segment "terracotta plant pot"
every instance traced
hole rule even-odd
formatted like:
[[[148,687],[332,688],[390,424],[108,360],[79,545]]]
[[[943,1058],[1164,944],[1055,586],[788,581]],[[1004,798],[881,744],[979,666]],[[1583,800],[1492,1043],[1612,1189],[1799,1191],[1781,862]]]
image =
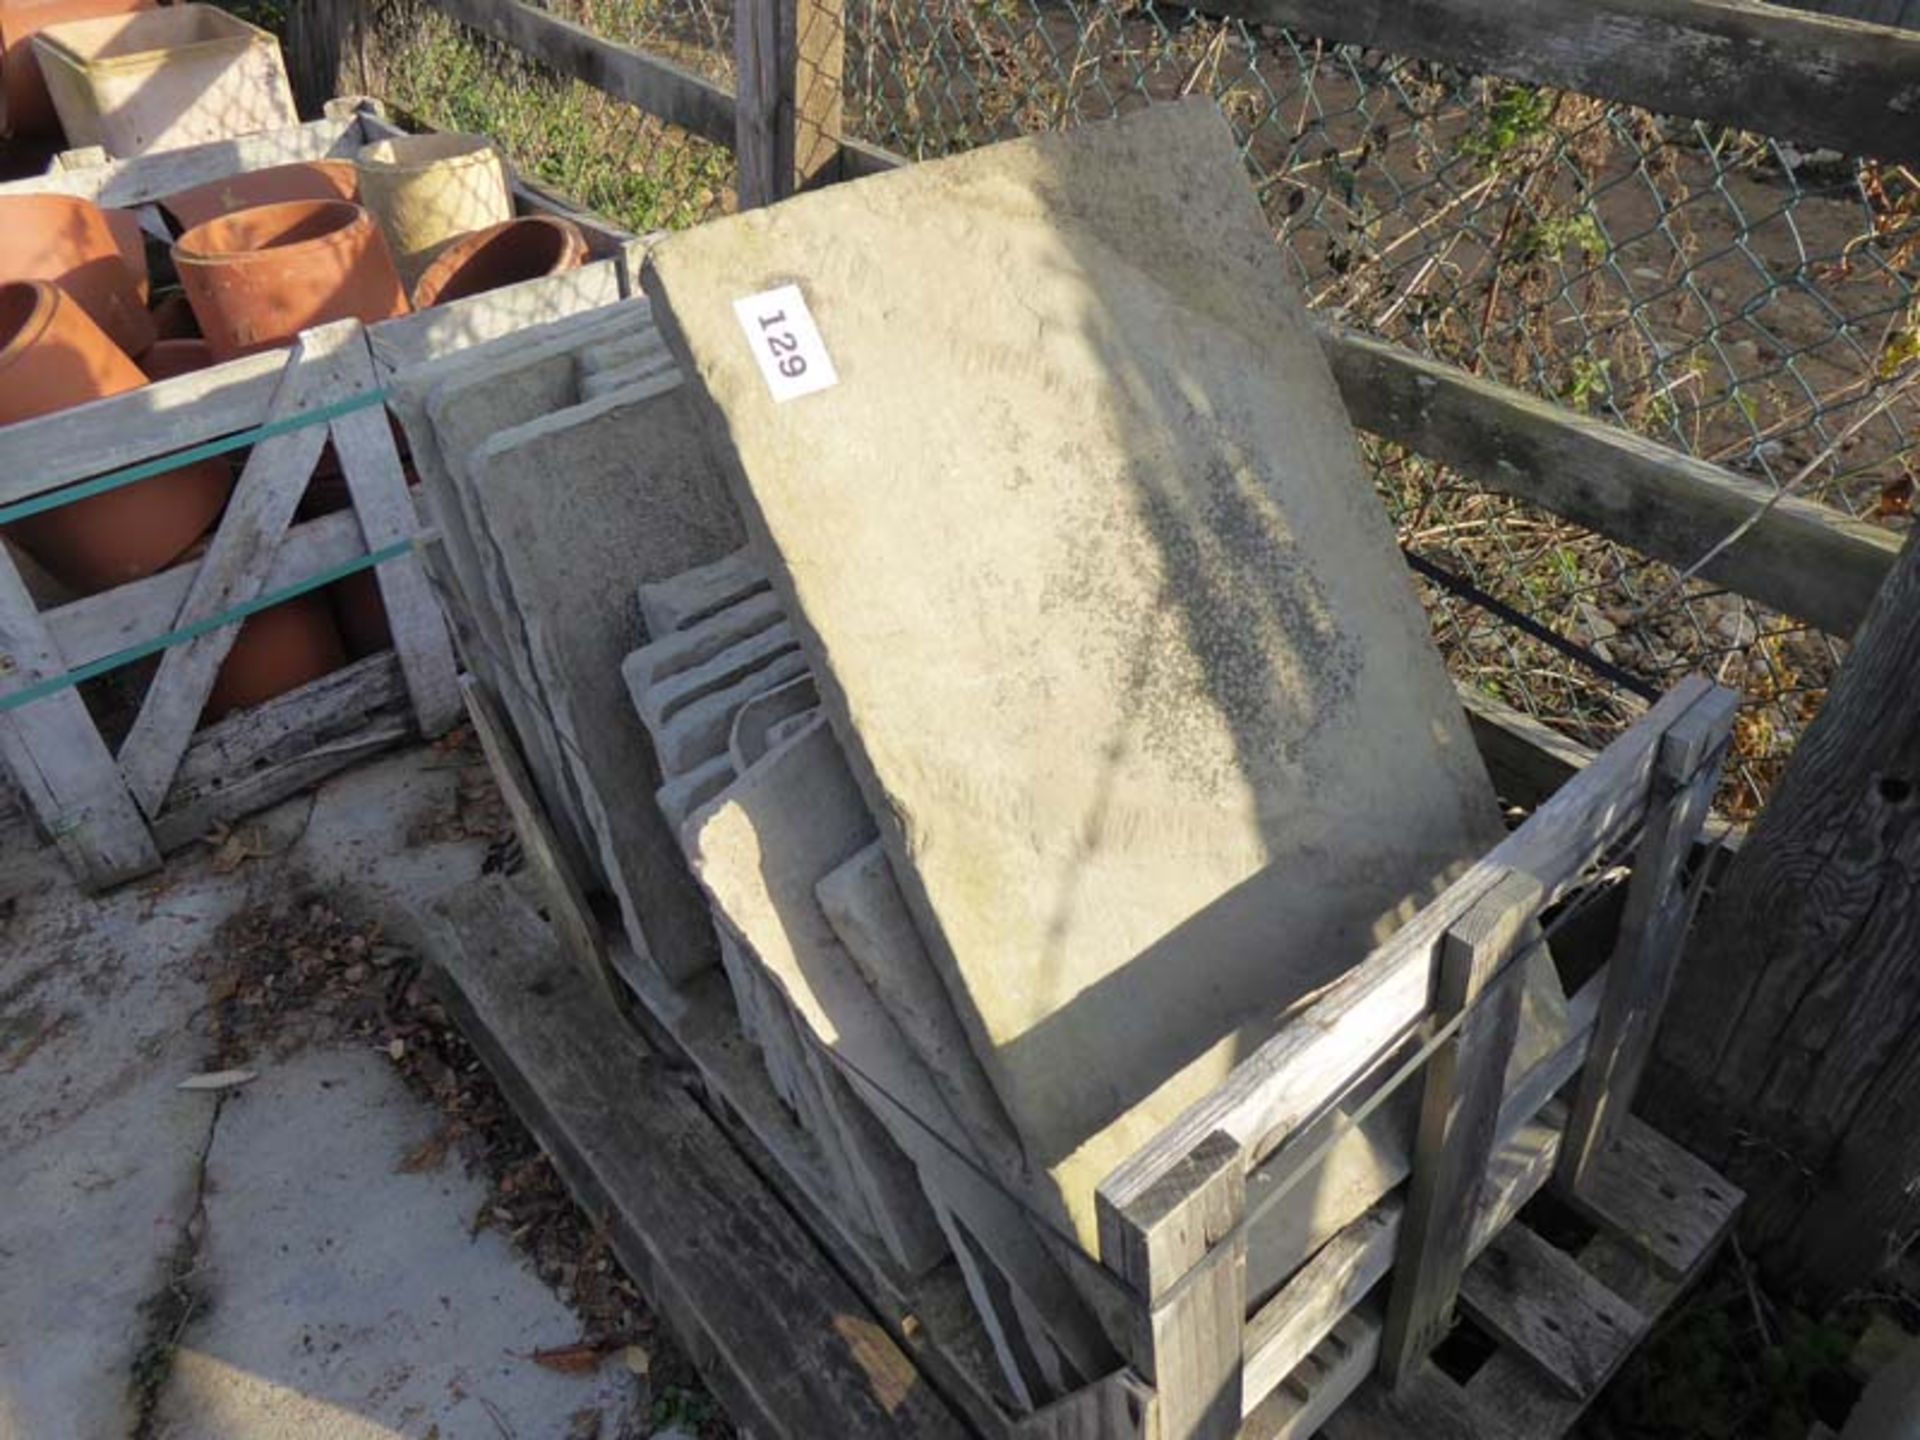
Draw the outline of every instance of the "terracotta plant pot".
[[[0,135],[19,137],[58,135],[60,126],[32,44],[32,36],[45,27],[101,16],[123,14],[152,7],[153,0],[47,0],[43,3],[0,3]]]
[[[376,571],[371,569],[353,573],[325,589],[348,656],[358,660],[391,648],[393,641],[387,614],[378,586]]]
[[[153,302],[150,312],[159,340],[188,339],[201,339],[199,324],[183,291],[176,289],[167,292]]]
[[[58,580],[82,593],[94,593],[159,571],[191,547],[215,520],[232,490],[232,474],[224,459],[205,460],[10,523],[5,532]],[[148,379],[62,290],[45,282],[21,282],[0,286],[0,424],[9,424],[143,386]]]
[[[103,212],[125,265],[134,278],[137,295],[142,305],[146,305],[150,295],[150,279],[146,251],[146,240],[137,215],[132,211],[108,208]]]
[[[144,248],[138,273],[131,269],[110,213],[86,200],[67,195],[0,195],[0,281],[51,281],[76,301],[124,355],[138,354],[154,341],[156,331],[145,307]]]
[[[301,330],[333,320],[353,317],[368,323],[408,313],[409,307],[384,237],[369,212],[343,200],[281,202],[222,216],[184,233],[172,248],[175,266],[199,324],[218,361],[290,343]]]
[[[237,175],[184,190],[162,199],[159,203],[181,233],[222,216],[265,205],[301,200],[341,200],[358,203],[359,196],[358,174],[352,162],[343,160],[323,160],[286,164]]]
[[[215,363],[210,349],[204,340],[196,338],[164,338],[155,342],[140,358],[138,364],[150,382],[158,382],[209,368]]]
[[[447,245],[422,274],[413,291],[413,307],[419,309],[578,268],[588,256],[586,242],[577,226],[565,219],[545,215],[520,217],[472,234]]]
[[[346,654],[330,609],[320,594],[310,592],[254,614],[243,621],[236,640],[218,673],[202,714],[203,723],[211,723],[234,711],[258,705],[339,669],[346,663]]]
[[[363,203],[376,215],[392,247],[399,269],[410,285],[415,282],[441,248],[456,238],[514,218],[505,162],[487,136],[435,133],[398,137],[368,144],[356,155]]]

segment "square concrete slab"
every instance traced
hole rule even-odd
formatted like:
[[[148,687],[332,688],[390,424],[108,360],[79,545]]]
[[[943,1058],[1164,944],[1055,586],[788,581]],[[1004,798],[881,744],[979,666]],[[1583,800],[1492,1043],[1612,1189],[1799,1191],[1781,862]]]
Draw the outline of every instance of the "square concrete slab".
[[[1029,1154],[1089,1248],[1097,1183],[1264,1039],[1286,1007],[1357,962],[1501,833],[1493,797],[1310,325],[1217,108],[1195,100],[838,186],[666,238],[651,254],[646,282],[657,317],[708,398],[755,541],[789,610],[917,926]]]
[[[523,626],[535,675],[587,816],[590,831],[633,945],[672,980],[692,974],[714,960],[713,931],[674,838],[652,798],[663,778],[621,682],[620,662],[643,638],[634,589],[643,580],[660,578],[725,555],[741,543],[739,520],[709,463],[683,386],[660,380],[653,389],[590,402],[492,436],[467,459],[471,486]]]

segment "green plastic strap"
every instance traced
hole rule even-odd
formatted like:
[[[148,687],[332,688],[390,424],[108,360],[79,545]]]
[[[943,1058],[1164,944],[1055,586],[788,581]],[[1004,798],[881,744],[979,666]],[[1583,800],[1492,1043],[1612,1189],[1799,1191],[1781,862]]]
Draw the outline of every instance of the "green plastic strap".
[[[378,388],[265,424],[261,426],[67,486],[0,508],[0,525],[42,513],[180,468],[187,464],[243,448],[384,403],[387,392]]]
[[[247,601],[215,616],[120,651],[60,675],[39,682],[0,699],[0,715],[169,648],[200,637],[233,622],[404,555],[412,549],[412,540],[396,542],[369,554],[339,564],[282,589]]]

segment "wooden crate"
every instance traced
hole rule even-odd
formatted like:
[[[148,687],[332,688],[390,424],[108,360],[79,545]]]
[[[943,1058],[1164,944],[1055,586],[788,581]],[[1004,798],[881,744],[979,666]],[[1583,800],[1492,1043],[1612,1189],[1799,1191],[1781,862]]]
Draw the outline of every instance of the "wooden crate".
[[[232,500],[201,558],[103,593],[40,609],[8,551],[0,546],[0,703],[30,692],[36,697],[0,712],[0,753],[26,802],[85,887],[100,888],[156,868],[161,856],[411,734],[437,735],[462,715],[452,642],[414,545],[421,528],[381,399],[385,383],[405,365],[628,296],[638,241],[516,181],[519,208],[566,214],[587,234],[592,258],[582,268],[371,326],[344,321],[307,331],[294,344],[0,430],[0,509],[197,446],[251,447]],[[390,555],[375,570],[395,645],[275,700],[201,728],[197,720],[238,626],[216,618],[377,553]],[[192,184],[288,161],[351,156],[362,144],[397,132],[370,101],[337,101],[323,120],[271,133],[112,163],[93,151],[62,154],[43,177],[0,185],[0,193],[62,192],[133,210]],[[157,671],[116,750],[66,679],[185,632],[161,651]],[[338,458],[352,502],[349,510],[296,523],[293,512],[328,442]]]
[[[1697,891],[1689,875],[1729,738],[1736,697],[1696,676],[1675,688],[1455,884],[1239,1065],[1227,1079],[1105,1180],[1098,1190],[1102,1262],[1134,1295],[1128,1352],[1144,1437],[1307,1436],[1326,1424],[1334,1434],[1551,1436],[1564,1432],[1668,1301],[1706,1254],[1731,1220],[1738,1192],[1628,1115]],[[1305,1182],[1354,1121],[1333,1107],[1390,1087],[1409,1072],[1421,1093],[1417,1127],[1402,1142],[1407,1180],[1312,1253],[1269,1298],[1247,1295],[1249,1213]],[[1569,1037],[1505,1088],[1520,998],[1516,959],[1552,925],[1551,910],[1619,864],[1630,841],[1633,862],[1609,959],[1571,999]],[[1610,1247],[1599,1277],[1510,1221],[1546,1183],[1604,1227]],[[1501,1345],[1481,1393],[1448,1379],[1429,1359],[1459,1305],[1494,1332]],[[1509,1432],[1503,1416],[1525,1413],[1528,1423]]]
[[[731,1133],[975,1433],[1068,1440],[1097,1437],[1462,1436],[1544,1440],[1565,1431],[1711,1253],[1738,1209],[1738,1191],[1627,1112],[1699,883],[1717,870],[1725,842],[1704,822],[1729,736],[1735,696],[1696,677],[1681,685],[1597,756],[1496,704],[1463,693],[1476,739],[1503,798],[1534,810],[1525,823],[1101,1186],[1102,1264],[1132,1298],[1127,1367],[1033,1414],[1015,1418],[995,1398],[994,1366],[962,1297],[944,1293],[939,1274],[905,1282],[836,1220],[805,1135],[778,1106],[722,983],[667,987],[600,925],[562,862],[498,713],[471,679],[467,695],[557,929],[602,979],[617,971],[648,1040],[692,1070],[718,1124]],[[1270,1295],[1247,1294],[1250,1208],[1311,1180],[1332,1144],[1355,1127],[1388,1162],[1376,1205],[1305,1255]],[[1565,1040],[1505,1087],[1519,952],[1542,933],[1542,916],[1559,958],[1588,975],[1571,996]],[[1427,1357],[1448,1330],[1457,1305],[1493,1344],[1471,1377],[1456,1377]],[[1522,1212],[1549,1183],[1593,1233],[1547,1239]],[[590,1145],[597,1105],[545,1096],[538,1104]],[[510,1067],[523,1063],[512,1027],[539,1017],[518,1011],[482,1046]],[[1419,1117],[1363,1105],[1401,1082],[1420,1096]],[[760,1332],[747,1354],[716,1363],[759,1368],[770,1340]],[[616,1192],[595,1202],[637,1216]]]

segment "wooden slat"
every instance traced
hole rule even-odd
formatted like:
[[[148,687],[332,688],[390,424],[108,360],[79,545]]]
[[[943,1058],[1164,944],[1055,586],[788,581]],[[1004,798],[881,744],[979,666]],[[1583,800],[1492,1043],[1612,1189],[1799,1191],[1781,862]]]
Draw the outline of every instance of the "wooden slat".
[[[1442,1026],[1464,1017],[1456,1034],[1441,1043],[1427,1062],[1411,1178],[1405,1200],[1380,1358],[1383,1375],[1396,1384],[1412,1373],[1452,1323],[1482,1176],[1495,1141],[1505,1075],[1519,1027],[1524,965],[1514,961],[1522,946],[1539,941],[1539,884],[1531,876],[1510,873],[1499,878],[1442,938],[1432,1022]]]
[[[1587,1065],[1583,1070],[1561,1159],[1560,1184],[1578,1194],[1598,1154],[1625,1123],[1673,983],[1693,906],[1683,875],[1716,792],[1738,698],[1734,692],[1716,687],[1698,701],[1664,736],[1656,765],[1648,826],[1637,854],[1618,943],[1610,960],[1607,988]]]
[[[95,891],[156,868],[160,857],[145,822],[78,692],[69,687],[0,714],[0,752],[44,831],[52,837],[82,888]],[[0,699],[67,673],[70,664],[50,636],[5,544],[0,546]]]
[[[383,383],[402,368],[535,326],[615,304],[625,297],[620,261],[598,260],[561,275],[542,277],[434,307],[369,327],[368,336]]]
[[[1147,1304],[1125,1346],[1128,1357],[1155,1390],[1164,1440],[1231,1440],[1240,1426],[1242,1335],[1246,1310],[1245,1172],[1237,1142],[1227,1135],[1210,1135],[1127,1213],[1102,1230],[1102,1263],[1136,1289]]]
[[[308,788],[336,772],[409,738],[415,733],[406,713],[406,692],[397,661],[390,651],[372,655],[258,706],[248,708],[199,731],[193,738],[152,829],[161,851],[170,852],[200,840],[216,828]]]
[[[1355,425],[1446,464],[1485,487],[1523,500],[1677,567],[1689,565],[1770,501],[1772,487],[1668,448],[1644,437],[1374,339],[1315,321]],[[1791,496],[1779,501],[1746,535],[1702,571],[1702,577],[1842,637],[1853,634],[1898,554],[1899,536],[1811,501]],[[1913,60],[1920,75],[1919,43]]]
[[[0,505],[15,503],[71,482],[121,468],[261,424],[286,368],[289,352],[282,350],[260,354],[0,428]]]
[[[463,1029],[586,1211],[604,1222],[616,1253],[739,1424],[759,1435],[807,1440],[824,1435],[862,1440],[920,1437],[961,1440],[966,1430],[796,1222],[660,1058],[648,1053],[519,899],[497,884],[472,887],[438,917],[447,937],[448,1000]]]
[[[623,1013],[632,1001],[612,967],[603,932],[579,877],[565,859],[556,835],[541,806],[535,785],[495,698],[485,684],[474,675],[461,676],[461,693],[466,709],[531,869],[541,888],[549,921],[574,960],[595,980],[615,1009]]]
[[[107,207],[128,208],[160,199],[184,189],[233,174],[279,164],[319,159],[346,153],[352,123],[341,118],[326,118],[291,127],[92,165],[77,163],[67,156],[57,157],[55,167],[46,175],[0,183],[0,195],[52,193],[80,196]]]
[[[1284,1372],[1273,1380],[1271,1394],[1259,1398],[1248,1388],[1249,1415],[1244,1437],[1254,1440],[1305,1440],[1319,1423],[1365,1383],[1377,1361],[1382,1323],[1376,1307],[1363,1303],[1338,1322],[1369,1361],[1365,1368],[1351,1367],[1330,1378],[1303,1355],[1294,1368],[1308,1367],[1304,1378],[1315,1397],[1311,1408],[1281,1400],[1293,1375]],[[1550,1178],[1558,1151],[1564,1108],[1555,1104],[1519,1128],[1495,1150],[1482,1192],[1469,1246],[1470,1253],[1478,1255]],[[1398,1196],[1380,1206],[1398,1232]],[[1381,1249],[1382,1265],[1392,1252],[1391,1236]],[[1251,1377],[1258,1362],[1249,1354],[1247,1374]],[[1310,1282],[1301,1286],[1303,1296],[1311,1293]],[[1418,1374],[1432,1373],[1430,1365]],[[1297,1281],[1308,1279],[1305,1270]]]
[[[791,0],[737,0],[734,16],[734,58],[737,86],[734,110],[734,147],[737,163],[736,193],[741,210],[772,204],[793,192],[793,127],[791,46],[792,22],[783,24],[783,12],[791,12]]]
[[[1744,1198],[1742,1191],[1702,1161],[1652,1127],[1630,1118],[1599,1158],[1578,1201],[1579,1208],[1641,1248],[1669,1275],[1689,1275],[1728,1230]]]
[[[1103,1254],[1107,1216],[1122,1216],[1206,1136],[1221,1131],[1241,1144],[1247,1165],[1257,1164],[1279,1139],[1318,1111],[1375,1055],[1396,1042],[1427,1012],[1435,947],[1444,932],[1496,877],[1510,870],[1534,876],[1542,884],[1543,904],[1550,903],[1643,816],[1651,770],[1665,730],[1710,687],[1698,676],[1685,678],[1595,761],[1437,899],[1244,1061],[1211,1094],[1191,1107],[1102,1182],[1097,1195],[1103,1222]]]
[[[429,0],[436,8],[454,20],[529,55],[559,73],[573,77],[718,145],[733,146],[733,96],[723,87],[669,61],[601,38],[584,28],[516,0]]]
[[[1243,1391],[1249,1412],[1302,1362],[1347,1312],[1388,1273],[1398,1249],[1403,1200],[1392,1194],[1323,1245],[1251,1319],[1246,1329]],[[1601,982],[1589,982],[1568,1005],[1568,1037],[1559,1049],[1527,1071],[1504,1101],[1496,1128],[1497,1144],[1489,1171],[1497,1180],[1479,1191],[1467,1253],[1474,1254],[1545,1181],[1559,1152],[1560,1123],[1543,1128],[1537,1118],[1584,1059],[1598,1007]],[[1397,1174],[1389,1169],[1381,1178],[1392,1185],[1406,1174],[1404,1165]]]
[[[374,573],[393,642],[404,673],[421,735],[431,737],[445,732],[463,712],[450,635],[417,553],[412,549],[375,567]],[[392,425],[383,407],[356,410],[334,419],[328,427],[369,554],[414,541],[421,527],[394,440]],[[378,390],[379,381],[364,328],[351,321],[352,329],[344,381],[349,393]]]
[[[1920,72],[1920,37],[1909,31],[1840,20],[1743,0],[1426,0],[1201,0],[1199,10],[1459,66],[1470,74],[1492,74],[1626,102],[1657,112],[1689,116],[1793,141],[1828,145],[1849,153],[1904,161],[1920,157],[1920,107],[1914,103],[1914,75]]]
[[[1316,1433],[1377,1368],[1381,1329],[1377,1314],[1365,1311],[1341,1319],[1293,1372],[1248,1414],[1241,1440],[1302,1440]]]
[[[317,424],[298,427],[256,444],[172,629],[207,621],[256,597],[326,441],[326,427]],[[119,755],[120,767],[137,804],[149,815],[157,813],[190,740],[221,662],[231,649],[239,627],[235,622],[167,650]],[[289,418],[346,396],[366,357],[357,322],[347,321],[316,328],[301,336],[281,377],[268,413],[273,420]]]
[[[42,615],[69,668],[76,668],[166,635],[187,596],[200,562],[195,559],[133,582],[67,603]],[[275,553],[262,590],[270,592],[286,588],[368,552],[355,515],[342,510],[293,526]]]
[[[1651,1321],[1582,1270],[1571,1256],[1553,1247],[1521,1223],[1504,1228],[1481,1255],[1460,1288],[1461,1305],[1476,1322],[1516,1351],[1566,1394],[1585,1401],[1599,1392]]]
[[[1161,1440],[1154,1391],[1130,1371],[1122,1370],[1088,1385],[1018,1421],[1013,1428],[1013,1440]]]

